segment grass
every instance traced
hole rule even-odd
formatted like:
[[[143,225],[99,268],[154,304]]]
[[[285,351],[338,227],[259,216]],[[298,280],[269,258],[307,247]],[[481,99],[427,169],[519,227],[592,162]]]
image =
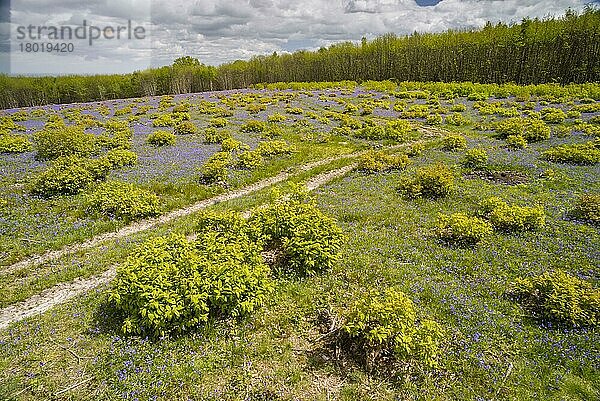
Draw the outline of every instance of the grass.
[[[599,286],[600,234],[595,227],[568,219],[568,213],[580,193],[600,193],[598,166],[575,166],[551,163],[538,158],[547,147],[583,140],[577,135],[551,138],[517,151],[508,150],[500,140],[469,127],[455,127],[468,138],[468,148],[483,146],[489,154],[488,170],[519,172],[525,180],[514,186],[471,177],[460,165],[464,151],[444,152],[434,145],[413,160],[407,171],[371,175],[353,172],[314,191],[314,197],[321,210],[335,217],[346,235],[342,258],[329,273],[301,279],[277,278],[277,290],[267,305],[243,320],[215,320],[199,331],[174,338],[155,340],[120,335],[120,321],[106,302],[105,288],[100,288],[40,315],[14,324],[0,334],[0,399],[30,400],[60,398],[79,400],[147,399],[176,400],[290,400],[297,399],[332,400],[590,400],[600,398],[600,331],[596,328],[571,329],[536,320],[504,294],[510,280],[559,268]],[[373,288],[382,289],[396,285],[414,301],[418,309],[441,324],[446,332],[439,369],[423,369],[417,365],[368,369],[347,355],[336,355],[328,344],[321,318],[325,310],[340,315],[356,298]],[[196,215],[189,215],[152,229],[36,267],[2,277],[0,305],[9,305],[62,281],[94,275],[123,259],[143,239],[170,232],[193,233]],[[436,240],[433,230],[438,213],[474,213],[479,201],[497,195],[508,203],[523,206],[544,205],[547,225],[538,231],[510,234],[495,232],[471,248],[448,246]],[[403,198],[397,189],[402,176],[439,161],[452,167],[456,175],[456,189],[450,196],[436,200]],[[334,143],[320,148],[297,141],[300,152],[289,159],[279,159],[263,170],[232,180],[235,187],[315,159],[350,151],[365,144],[343,145],[340,137]],[[248,196],[214,205],[213,210],[246,210],[271,200],[271,187]],[[285,193],[288,185],[352,162],[347,158],[296,175],[274,187]],[[186,192],[175,185],[169,190]]]

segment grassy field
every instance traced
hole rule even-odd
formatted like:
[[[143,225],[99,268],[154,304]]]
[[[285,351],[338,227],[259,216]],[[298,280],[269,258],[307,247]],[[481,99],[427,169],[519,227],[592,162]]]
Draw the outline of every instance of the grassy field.
[[[330,270],[305,277],[274,275],[275,290],[263,306],[243,318],[215,317],[190,332],[159,338],[123,334],[121,317],[107,297],[110,284],[0,331],[0,399],[263,400],[600,400],[600,332],[596,321],[575,326],[538,317],[506,293],[515,280],[560,270],[588,283],[599,298],[600,235],[596,221],[577,218],[572,213],[581,194],[600,194],[600,161],[593,149],[598,149],[600,102],[583,96],[550,94],[498,99],[484,93],[462,96],[420,91],[405,92],[383,85],[379,88],[362,87],[300,90],[245,90],[132,101],[132,109],[117,117],[130,101],[26,109],[23,118],[14,118],[18,110],[4,111],[3,125],[9,127],[8,119],[25,128],[5,128],[34,142],[32,151],[0,154],[0,222],[0,307],[11,306],[57,284],[98,274],[120,263],[144,241],[171,233],[194,234],[199,214],[194,213],[141,232],[7,273],[3,268],[36,253],[76,243],[130,224],[119,218],[87,214],[85,202],[94,184],[77,194],[45,197],[28,193],[30,182],[51,162],[35,160],[35,135],[52,115],[58,115],[98,137],[108,130],[74,115],[89,115],[101,123],[111,119],[126,121],[133,130],[130,149],[138,155],[137,165],[113,170],[107,178],[132,183],[157,195],[164,213],[286,171],[292,173],[285,181],[251,194],[208,207],[215,211],[246,211],[273,201],[273,188],[282,193],[316,175],[362,160],[358,157],[343,158],[303,172],[296,168],[309,162],[371,148],[398,155],[407,150],[390,146],[422,139],[427,143],[421,154],[411,154],[408,168],[371,173],[359,168],[316,189],[311,195],[320,210],[335,219],[344,234],[340,256]],[[433,318],[443,329],[437,366],[432,367],[415,360],[390,359],[366,364],[357,351],[333,340],[330,331],[358,299],[370,298],[370,290],[398,289],[411,298],[420,319]],[[226,182],[207,183],[199,180],[203,165],[222,145],[206,143],[206,129],[215,117],[227,119],[226,130],[252,150],[271,139],[258,132],[242,132],[250,119],[282,129],[276,137],[295,147],[295,153],[267,158],[261,166],[246,171],[230,166]],[[439,214],[476,215],[482,201],[495,196],[512,206],[542,207],[545,224],[530,231],[492,230],[476,243],[464,247],[439,240]],[[455,182],[449,195],[437,198],[405,196],[406,181],[422,168],[442,163],[450,169]],[[145,142],[150,132],[171,127],[153,127],[153,121],[184,103],[198,133],[178,136],[174,146],[154,147]],[[502,133],[502,123],[513,119],[517,130],[535,120],[550,137],[530,138],[525,148],[514,148]],[[560,146],[587,143],[592,159],[584,163],[576,159],[557,161],[544,152]],[[382,126],[399,119],[409,121],[413,126],[400,137],[380,139],[368,128]],[[465,157],[471,149],[485,149],[486,159],[476,167],[465,165]],[[450,147],[448,137],[467,142]],[[270,115],[285,116],[267,124]]]

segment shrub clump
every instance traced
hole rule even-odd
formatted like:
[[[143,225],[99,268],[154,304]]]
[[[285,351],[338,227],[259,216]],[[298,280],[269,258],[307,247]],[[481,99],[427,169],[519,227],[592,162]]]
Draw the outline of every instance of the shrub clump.
[[[500,137],[504,139],[511,135],[516,136],[520,135],[528,142],[535,142],[547,139],[550,137],[551,129],[542,120],[535,118],[522,118],[516,117],[514,118],[509,118],[496,124],[495,131]]]
[[[406,154],[396,155],[389,155],[383,152],[379,151],[370,150],[359,158],[358,165],[358,169],[364,172],[371,173],[375,173],[393,170],[404,170],[411,162]]]
[[[203,131],[204,141],[206,143],[212,144],[213,143],[220,143],[227,139],[232,137],[231,132],[226,130],[218,130],[213,127],[209,127]]]
[[[589,142],[581,144],[573,144],[561,145],[554,147],[542,152],[542,157],[549,161],[560,163],[564,163],[586,165],[592,165],[600,162],[600,150],[594,142]]]
[[[177,123],[174,128],[174,133],[177,135],[187,135],[194,134],[197,132],[197,128],[195,124],[190,121],[182,121],[178,123]]]
[[[261,121],[255,120],[248,120],[247,122],[240,127],[240,131],[248,133],[260,133],[264,131],[267,127],[267,124]]]
[[[123,220],[127,222],[158,215],[160,212],[160,202],[158,197],[153,192],[142,189],[133,184],[115,181],[110,181],[101,184],[89,195],[86,198],[86,207],[88,212],[97,213],[112,218]]]
[[[442,148],[449,151],[460,150],[467,148],[467,139],[463,136],[459,134],[447,134],[443,139],[442,144]]]
[[[253,170],[261,166],[264,162],[262,155],[256,151],[246,150],[240,153],[239,153],[236,164],[236,167],[240,169]]]
[[[541,110],[540,112],[543,120],[549,123],[558,124],[563,122],[567,117],[566,113],[562,110],[558,108],[549,107]]]
[[[268,298],[273,289],[270,270],[261,259],[258,247],[241,234],[231,235],[207,231],[199,234],[197,240],[191,242],[181,235],[155,238],[144,243],[118,268],[110,298],[118,310],[126,316],[122,328],[125,333],[148,334],[156,337],[185,332],[204,324],[212,317],[240,316],[248,314],[261,306]]]
[[[43,196],[68,195],[76,194],[82,191],[94,182],[104,180],[110,171],[111,167],[111,163],[106,158],[92,159],[86,159],[75,156],[64,156],[53,161],[46,169],[35,176],[30,183],[30,193]]]
[[[406,294],[394,288],[390,288],[385,291],[372,290],[365,296],[355,302],[344,318],[343,332],[347,334],[353,347],[365,353],[368,361],[375,361],[383,356],[390,356],[401,361],[411,362],[431,368],[437,367],[444,335],[444,331],[438,323],[428,318],[419,318],[414,304]]]
[[[231,162],[231,154],[227,152],[216,152],[202,165],[200,172],[200,180],[202,183],[209,184],[226,183],[229,173],[228,167]]]
[[[313,202],[304,202],[301,195],[296,194],[289,199],[280,199],[266,207],[256,210],[248,220],[249,225],[256,241],[262,244],[264,250],[274,253],[275,262],[274,266],[279,272],[302,276],[310,275],[329,270],[338,259],[343,240],[342,230],[338,227],[334,219],[327,216],[319,210]]]
[[[600,322],[600,290],[592,287],[590,283],[559,270],[554,272],[546,272],[539,276],[527,278],[519,278],[514,281],[507,292],[509,296],[518,301],[536,317],[543,320],[576,327],[589,326],[597,326]]]
[[[176,141],[176,135],[171,132],[160,130],[158,130],[153,132],[148,135],[146,140],[148,144],[155,146],[165,146],[174,145]]]
[[[286,141],[282,140],[270,140],[272,141],[260,142],[255,150],[261,155],[265,157],[270,157],[280,155],[288,155],[292,154],[295,150],[294,145],[289,145]]]
[[[437,225],[435,231],[437,237],[442,241],[451,244],[461,246],[473,246],[482,240],[488,235],[492,233],[492,227],[490,223],[483,219],[476,217],[471,217],[462,213],[456,213],[449,215],[439,214]]]
[[[468,169],[478,170],[482,170],[486,168],[488,160],[488,155],[485,149],[481,148],[473,148],[466,151],[464,156],[461,162],[462,166]]]
[[[510,135],[506,137],[506,142],[509,148],[512,149],[523,149],[527,147],[527,140],[520,134],[516,135]]]
[[[514,205],[510,206],[498,197],[491,197],[480,203],[479,210],[480,215],[488,219],[492,225],[496,230],[508,232],[525,231],[532,231],[541,228],[545,225],[545,212],[542,206],[533,207],[519,206]]]
[[[570,214],[575,218],[579,220],[586,221],[592,224],[596,225],[600,225],[600,194],[585,194],[580,196],[576,203],[574,208]]]
[[[106,153],[105,157],[111,164],[111,169],[119,168],[127,166],[133,166],[137,164],[138,157],[136,153],[128,150],[120,149],[111,149]]]
[[[41,160],[50,160],[65,156],[71,156],[88,157],[96,150],[95,135],[84,133],[84,128],[80,126],[64,126],[54,128],[46,128],[37,132],[33,136],[34,148],[36,152],[36,159]]]
[[[32,150],[32,145],[27,136],[23,135],[13,134],[0,132],[0,153],[22,153]]]
[[[454,190],[454,174],[450,168],[443,164],[435,164],[435,165],[424,167],[419,169],[414,177],[404,177],[401,181],[400,189],[407,197],[412,198],[422,197],[427,198],[440,198],[448,195]]]

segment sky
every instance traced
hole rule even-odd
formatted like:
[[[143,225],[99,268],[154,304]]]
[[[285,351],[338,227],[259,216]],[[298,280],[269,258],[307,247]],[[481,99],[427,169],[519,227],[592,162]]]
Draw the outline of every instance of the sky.
[[[579,12],[590,0],[306,0],[298,1],[276,0],[0,0],[0,70],[9,66],[11,74],[62,74],[123,73],[170,64],[175,58],[186,55],[197,58],[204,64],[214,65],[264,54],[291,52],[301,49],[313,50],[341,41],[358,41],[363,37],[372,38],[390,32],[400,35],[415,32],[438,32],[453,28],[477,28],[489,21],[517,22],[526,17],[560,16],[568,7]],[[65,26],[87,33],[85,39],[47,36],[51,28],[67,32]],[[112,38],[119,28],[121,39]],[[4,52],[11,49],[9,62]],[[45,28],[38,37],[37,28]],[[90,36],[101,35],[90,42]]]

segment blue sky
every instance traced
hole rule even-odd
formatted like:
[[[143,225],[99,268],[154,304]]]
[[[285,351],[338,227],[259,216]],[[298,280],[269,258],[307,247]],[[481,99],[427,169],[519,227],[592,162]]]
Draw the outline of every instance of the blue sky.
[[[588,0],[306,0],[296,2],[285,0],[86,0],[11,0],[11,24],[0,23],[0,28],[12,34],[11,64],[13,73],[31,74],[100,73],[120,73],[168,64],[183,54],[196,57],[206,64],[214,65],[263,54],[290,52],[301,49],[311,50],[345,40],[358,41],[363,37],[372,38],[386,33],[409,34],[415,31],[438,32],[454,28],[476,28],[484,25],[486,21],[518,22],[525,17],[542,17],[563,14],[566,9],[582,10]],[[84,41],[73,41],[74,52],[62,53],[26,53],[18,47],[26,43],[15,40],[16,29],[21,25],[78,27],[84,21],[100,27],[114,27],[126,24],[130,19],[135,26],[143,26],[148,34],[143,40],[97,40],[91,47]],[[2,41],[0,29],[0,50]]]

